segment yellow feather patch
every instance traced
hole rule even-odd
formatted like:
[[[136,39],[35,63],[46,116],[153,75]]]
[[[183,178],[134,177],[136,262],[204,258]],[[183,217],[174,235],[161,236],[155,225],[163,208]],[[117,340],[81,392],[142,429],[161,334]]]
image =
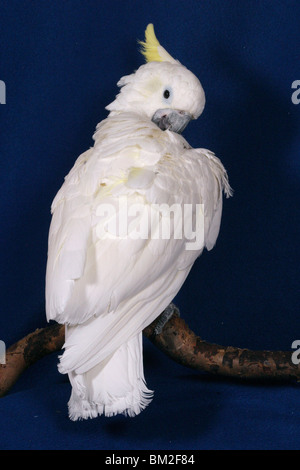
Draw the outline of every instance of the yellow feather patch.
[[[160,44],[155,34],[153,24],[149,23],[147,27],[145,33],[145,41],[137,41],[142,46],[140,52],[145,56],[146,62],[150,62],[154,61],[163,62],[165,61],[173,63],[179,63],[179,61],[175,60]]]
[[[139,40],[139,44],[143,47],[141,47],[141,53],[145,56],[146,62],[157,61],[162,62],[163,58],[159,55],[158,48],[160,44],[156,37],[153,24],[148,24],[148,25],[145,32],[145,42]]]

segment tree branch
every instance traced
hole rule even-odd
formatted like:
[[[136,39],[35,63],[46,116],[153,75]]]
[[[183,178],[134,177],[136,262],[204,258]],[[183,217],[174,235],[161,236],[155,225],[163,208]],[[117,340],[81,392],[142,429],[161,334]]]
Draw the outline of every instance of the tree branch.
[[[180,364],[193,369],[206,372],[215,375],[230,377],[252,381],[300,381],[300,365],[293,364],[291,360],[292,355],[292,351],[255,351],[232,347],[226,347],[204,341],[191,330],[189,328],[182,318],[175,314],[170,319],[164,327],[161,334],[157,335],[154,332],[156,323],[159,321],[159,317],[150,325],[144,330],[144,334],[152,341],[152,343],[172,359]]]
[[[144,329],[143,333],[152,343],[173,360],[182,365],[193,369],[206,372],[215,375],[255,381],[300,381],[300,366],[291,362],[292,351],[254,351],[231,347],[225,347],[204,341],[188,328],[184,320],[175,313],[162,328],[161,332],[157,334],[157,327],[161,322],[161,315],[150,325]],[[53,324],[45,328],[36,330],[20,340],[9,348],[6,353],[6,364],[0,365],[0,397],[4,396],[11,388],[21,374],[25,370],[32,364],[46,355],[61,349],[64,343],[64,325]]]
[[[0,397],[4,396],[9,391],[21,374],[23,372],[31,365],[46,355],[61,349],[64,343],[65,333],[64,325],[53,324],[45,328],[38,329],[31,333],[14,344],[6,351],[6,364],[0,364]]]

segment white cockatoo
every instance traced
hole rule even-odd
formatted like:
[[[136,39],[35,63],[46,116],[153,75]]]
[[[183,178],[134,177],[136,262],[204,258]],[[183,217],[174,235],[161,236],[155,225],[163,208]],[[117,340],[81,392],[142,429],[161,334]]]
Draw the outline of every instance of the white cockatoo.
[[[60,358],[59,371],[69,375],[72,391],[68,406],[71,420],[91,418],[102,414],[109,416],[121,413],[134,417],[151,402],[153,392],[148,390],[144,379],[142,349],[142,330],[164,311],[181,288],[194,262],[206,246],[209,251],[214,245],[219,232],[223,190],[228,197],[231,191],[226,172],[219,159],[209,150],[192,148],[180,134],[190,119],[197,119],[204,109],[205,97],[200,80],[177,60],[173,59],[159,43],[154,32],[153,25],[149,23],[145,35],[145,41],[141,43],[146,62],[133,74],[122,77],[118,83],[121,91],[107,108],[109,116],[98,124],[94,136],[94,146],[78,157],[52,204],[52,219],[50,228],[46,280],[46,318],[66,325],[66,336],[63,354]]]

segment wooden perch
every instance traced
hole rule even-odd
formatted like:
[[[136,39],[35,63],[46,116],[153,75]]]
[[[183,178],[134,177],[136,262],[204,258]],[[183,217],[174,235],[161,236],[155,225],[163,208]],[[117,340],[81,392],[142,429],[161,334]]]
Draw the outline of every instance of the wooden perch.
[[[291,362],[292,351],[254,351],[231,347],[224,347],[204,341],[190,330],[182,318],[175,312],[164,326],[158,335],[157,326],[161,320],[161,315],[150,325],[144,329],[143,333],[152,343],[173,360],[182,365],[197,370],[207,372],[211,374],[248,380],[273,381],[300,381],[300,366]],[[34,331],[10,347],[6,353],[6,364],[0,366],[0,397],[4,396],[11,388],[22,372],[32,364],[46,355],[61,349],[64,343],[64,325],[53,324],[45,328]]]

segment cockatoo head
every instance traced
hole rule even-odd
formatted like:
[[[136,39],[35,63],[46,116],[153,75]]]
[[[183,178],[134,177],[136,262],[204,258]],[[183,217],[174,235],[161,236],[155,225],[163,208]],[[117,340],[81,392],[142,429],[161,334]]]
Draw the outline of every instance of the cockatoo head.
[[[141,52],[145,56],[147,63],[141,66],[135,73],[121,78],[117,85],[121,87],[120,92],[112,103],[105,108],[112,113],[129,112],[138,113],[154,122],[163,130],[168,129],[175,132],[181,133],[191,119],[197,119],[204,109],[205,101],[205,95],[202,87],[197,77],[178,61],[171,57],[167,51],[160,45],[155,35],[153,25],[149,24],[145,33],[145,42],[139,42],[142,46]]]

